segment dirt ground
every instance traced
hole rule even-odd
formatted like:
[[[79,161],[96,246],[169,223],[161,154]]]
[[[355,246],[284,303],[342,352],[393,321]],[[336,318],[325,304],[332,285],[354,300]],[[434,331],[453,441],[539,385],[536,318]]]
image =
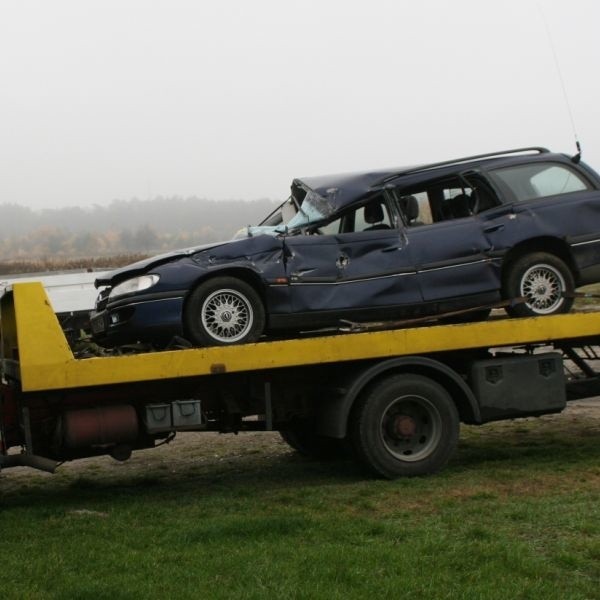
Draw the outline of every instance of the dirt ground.
[[[257,459],[264,460],[277,456],[296,454],[281,438],[278,432],[248,432],[237,435],[208,432],[179,432],[172,442],[157,448],[135,451],[129,460],[120,462],[108,456],[93,457],[63,463],[54,474],[47,473],[24,467],[12,468],[0,471],[0,491],[4,492],[35,482],[41,484],[41,480],[66,479],[101,476],[105,477],[132,478],[155,475],[163,477],[190,469],[217,472],[234,467],[243,468],[245,461],[254,463]]]

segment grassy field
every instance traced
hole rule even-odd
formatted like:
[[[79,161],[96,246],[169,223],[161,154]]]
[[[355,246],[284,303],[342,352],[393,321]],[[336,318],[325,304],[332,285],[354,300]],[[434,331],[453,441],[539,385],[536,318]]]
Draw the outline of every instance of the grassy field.
[[[3,598],[79,598],[83,599],[166,598],[483,598],[581,599],[600,597],[600,404],[576,405],[561,415],[508,422],[476,428],[463,427],[458,453],[444,472],[432,477],[389,482],[371,479],[351,462],[307,462],[293,453],[273,433],[229,436],[185,434],[169,447],[139,453],[122,465],[106,458],[90,459],[63,466],[55,476],[18,469],[0,473],[0,542],[3,552],[0,591]]]

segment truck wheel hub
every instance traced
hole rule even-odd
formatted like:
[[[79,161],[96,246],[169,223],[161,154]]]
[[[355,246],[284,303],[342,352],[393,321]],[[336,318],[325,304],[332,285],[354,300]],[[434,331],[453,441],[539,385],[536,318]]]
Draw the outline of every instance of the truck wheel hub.
[[[395,419],[393,428],[396,436],[403,438],[409,438],[415,435],[417,429],[417,425],[415,420],[411,416],[405,415],[398,415]]]

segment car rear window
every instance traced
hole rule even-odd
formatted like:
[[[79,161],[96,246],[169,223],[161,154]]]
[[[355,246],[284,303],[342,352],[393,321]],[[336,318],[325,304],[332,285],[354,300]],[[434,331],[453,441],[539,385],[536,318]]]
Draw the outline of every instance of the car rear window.
[[[590,189],[590,185],[574,170],[566,165],[551,163],[536,163],[498,169],[493,171],[493,175],[499,179],[501,185],[509,190],[518,201],[522,201],[586,190]]]

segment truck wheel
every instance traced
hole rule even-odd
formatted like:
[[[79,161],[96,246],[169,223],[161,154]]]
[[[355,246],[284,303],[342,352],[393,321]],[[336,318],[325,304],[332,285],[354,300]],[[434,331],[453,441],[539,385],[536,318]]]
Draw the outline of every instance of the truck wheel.
[[[359,459],[375,474],[391,479],[403,476],[414,476],[432,473],[442,468],[447,462],[457,445],[459,432],[459,419],[457,410],[448,392],[438,383],[426,377],[415,374],[399,374],[385,378],[366,390],[353,410],[350,426],[352,443]]]
[[[518,259],[510,266],[506,276],[503,294],[506,298],[526,297],[528,301],[506,309],[509,315],[519,317],[548,315],[568,312],[572,308],[573,298],[564,297],[563,293],[572,293],[575,287],[573,275],[567,265],[560,259],[554,255],[542,252],[525,255]]]
[[[198,286],[191,294],[184,311],[184,324],[187,334],[193,343],[203,346],[226,345],[256,341],[262,333],[265,325],[265,311],[261,300],[256,291],[248,283],[232,277],[218,277],[206,281]]]
[[[308,458],[321,459],[339,459],[347,457],[346,448],[344,444],[345,440],[340,440],[318,435],[314,432],[314,428],[308,423],[295,423],[290,427],[280,431],[281,438],[292,448],[300,454]]]

